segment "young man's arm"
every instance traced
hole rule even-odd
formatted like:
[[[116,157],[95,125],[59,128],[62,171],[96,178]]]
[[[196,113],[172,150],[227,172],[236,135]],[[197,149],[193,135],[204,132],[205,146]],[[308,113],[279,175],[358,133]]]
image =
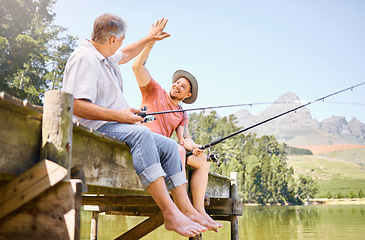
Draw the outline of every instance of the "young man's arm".
[[[158,20],[154,26],[153,24],[148,35],[140,40],[127,46],[121,50],[123,54],[122,58],[119,62],[119,64],[123,64],[128,62],[139,54],[146,46],[148,44],[152,41],[157,41],[162,40],[170,36],[170,34],[163,32],[168,20],[163,18],[159,20]]]
[[[202,145],[197,145],[191,138],[187,127],[186,126],[185,133],[184,135],[184,126],[180,126],[176,129],[176,133],[179,143],[188,151],[192,151],[193,149],[193,154],[196,156],[201,156],[204,152],[205,151],[198,148]]]
[[[147,61],[149,54],[155,42],[153,41],[154,42],[150,42],[136,58],[133,63],[132,66],[132,68],[136,77],[137,82],[140,87],[144,87],[150,82],[151,78],[151,76],[149,72],[145,66],[145,62]]]

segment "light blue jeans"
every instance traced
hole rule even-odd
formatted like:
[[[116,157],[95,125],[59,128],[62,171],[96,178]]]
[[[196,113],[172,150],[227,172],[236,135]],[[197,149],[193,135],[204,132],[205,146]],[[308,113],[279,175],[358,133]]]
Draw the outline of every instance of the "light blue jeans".
[[[141,125],[135,124],[108,123],[97,129],[97,130],[110,136],[115,137],[125,142],[131,149],[130,154],[131,152],[134,167],[144,187],[147,188],[149,185],[160,177],[164,177],[168,191],[170,191],[187,182],[186,178],[182,170],[182,164],[176,142],[169,138],[152,132],[146,127]]]

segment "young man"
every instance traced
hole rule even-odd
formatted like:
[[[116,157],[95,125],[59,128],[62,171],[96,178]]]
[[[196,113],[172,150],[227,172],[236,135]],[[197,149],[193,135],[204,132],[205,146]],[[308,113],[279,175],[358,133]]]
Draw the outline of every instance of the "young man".
[[[208,180],[209,164],[203,150],[199,149],[199,145],[195,144],[191,138],[188,131],[188,119],[185,113],[181,112],[175,112],[156,116],[156,120],[144,124],[152,131],[170,138],[175,130],[179,143],[179,150],[183,166],[185,170],[185,162],[190,166],[194,168],[190,183],[193,201],[193,205],[198,212],[204,216],[207,221],[214,225],[214,231],[223,225],[215,221],[206,213],[204,205],[204,198]],[[184,102],[190,104],[196,100],[198,91],[198,85],[194,76],[188,72],[183,70],[179,70],[174,73],[172,81],[172,89],[167,93],[151,76],[145,65],[150,52],[155,42],[151,41],[145,48],[136,58],[133,63],[132,67],[141,90],[142,96],[142,100],[141,107],[147,106],[147,112],[157,112],[181,109],[179,103]],[[186,151],[193,151],[193,155],[186,160]]]
[[[104,14],[95,20],[91,40],[85,40],[71,55],[66,65],[63,82],[63,90],[74,95],[74,114],[77,121],[86,126],[115,137],[125,142],[129,145],[135,169],[140,178],[142,183],[149,192],[161,210],[164,217],[164,222],[166,229],[175,231],[183,236],[192,237],[211,228],[211,224],[202,217],[194,208],[190,202],[185,189],[186,181],[176,143],[170,139],[151,132],[148,128],[137,123],[143,121],[142,117],[135,114],[140,111],[129,106],[123,95],[123,83],[118,64],[126,63],[140,53],[148,43],[166,38],[169,34],[162,32],[168,20],[161,19],[152,26],[148,35],[142,39],[118,51],[125,37],[126,23],[119,16],[111,14]],[[168,191],[170,191],[174,201],[171,199]]]

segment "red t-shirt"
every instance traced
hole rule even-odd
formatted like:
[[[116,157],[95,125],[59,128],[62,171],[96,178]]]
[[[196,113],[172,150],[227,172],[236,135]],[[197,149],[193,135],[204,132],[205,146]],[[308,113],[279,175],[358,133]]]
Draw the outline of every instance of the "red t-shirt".
[[[140,87],[142,95],[142,99],[141,108],[147,105],[147,112],[157,112],[175,110],[181,109],[181,107],[172,103],[167,92],[153,79],[151,78],[150,82],[144,87]],[[156,120],[147,123],[143,123],[143,125],[147,126],[151,131],[165,136],[170,138],[175,130],[180,126],[184,126],[184,119],[187,128],[188,124],[188,118],[185,113],[185,120],[183,112],[176,112],[174,113],[170,113],[155,115]]]

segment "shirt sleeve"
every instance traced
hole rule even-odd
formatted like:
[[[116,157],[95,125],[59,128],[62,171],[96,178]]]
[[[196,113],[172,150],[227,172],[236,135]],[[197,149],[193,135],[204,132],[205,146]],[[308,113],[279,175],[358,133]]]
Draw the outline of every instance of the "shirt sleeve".
[[[156,88],[160,85],[152,78],[151,79],[147,85],[143,87],[140,87],[140,92],[141,90],[142,97],[144,100],[149,102],[151,100],[155,99],[157,95],[156,90],[155,92]]]
[[[67,70],[63,87],[65,91],[73,95],[75,99],[85,99],[89,100],[93,103],[95,103],[97,92],[97,75],[94,71],[92,66],[91,68],[91,63],[85,58],[80,58],[69,66]]]
[[[119,50],[117,51],[116,52],[112,57],[117,64],[119,64],[119,62],[123,57],[123,52]]]

